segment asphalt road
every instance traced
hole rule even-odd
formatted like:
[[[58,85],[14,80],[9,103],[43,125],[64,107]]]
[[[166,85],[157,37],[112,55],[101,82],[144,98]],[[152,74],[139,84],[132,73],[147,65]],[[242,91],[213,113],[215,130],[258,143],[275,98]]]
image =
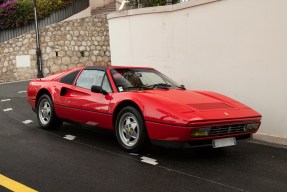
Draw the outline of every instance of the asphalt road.
[[[120,149],[113,134],[101,131],[89,129],[77,125],[65,124],[57,131],[46,131],[39,128],[35,114],[26,101],[26,89],[28,82],[0,84],[0,174],[35,190],[45,192],[59,192],[130,191],[156,191],[160,192],[175,191],[179,192],[190,191],[200,192],[205,191],[221,192],[252,191],[266,192],[275,191],[287,192],[287,149],[283,147],[266,145],[254,142],[243,142],[235,146],[216,150],[211,148],[181,149],[172,149],[156,146],[152,146],[139,154],[130,154]],[[9,191],[8,187],[3,185],[0,177],[0,192]],[[141,160],[148,158],[148,164]],[[155,165],[149,163],[159,163]],[[74,139],[69,140],[64,138]]]

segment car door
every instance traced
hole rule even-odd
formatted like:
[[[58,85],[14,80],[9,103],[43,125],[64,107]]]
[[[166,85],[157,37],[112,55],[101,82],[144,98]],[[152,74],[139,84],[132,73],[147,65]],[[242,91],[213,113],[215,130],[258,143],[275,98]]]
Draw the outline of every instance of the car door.
[[[112,98],[112,93],[110,85],[105,71],[96,69],[84,69],[79,76],[77,80],[73,89],[69,90],[69,92],[61,97],[61,102],[66,106],[67,110],[64,111],[62,115],[67,119],[72,121],[86,124],[106,128],[112,128],[112,114],[109,114],[109,104]],[[103,87],[109,94],[105,95],[101,93],[95,93],[91,91],[91,87],[94,85]]]

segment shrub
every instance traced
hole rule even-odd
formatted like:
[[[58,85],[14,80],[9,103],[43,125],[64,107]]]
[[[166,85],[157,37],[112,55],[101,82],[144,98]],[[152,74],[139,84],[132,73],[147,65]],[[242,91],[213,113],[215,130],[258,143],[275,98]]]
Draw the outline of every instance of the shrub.
[[[33,5],[31,1],[29,0],[21,0],[17,2],[16,13],[16,20],[14,20],[16,24],[16,27],[20,26],[25,25],[30,22],[30,21],[34,19]]]
[[[0,7],[0,29],[4,29],[8,26],[14,27],[16,25],[15,21],[16,17],[15,18],[16,12],[17,4],[16,0],[11,0],[13,1],[7,1],[1,4]]]
[[[33,1],[34,0],[0,0],[0,30],[22,26],[34,20],[34,14],[33,7],[34,9]],[[37,8],[38,18],[44,18],[48,16],[55,11],[64,7],[71,3],[74,0],[37,0]]]
[[[62,8],[66,6],[72,2],[72,0],[38,0],[37,3],[38,17],[40,18],[44,18],[48,16],[55,11]]]
[[[143,7],[149,7],[158,6],[162,6],[167,4],[168,0],[143,0],[139,2],[141,3]],[[178,3],[178,0],[170,0],[171,3],[174,4]]]

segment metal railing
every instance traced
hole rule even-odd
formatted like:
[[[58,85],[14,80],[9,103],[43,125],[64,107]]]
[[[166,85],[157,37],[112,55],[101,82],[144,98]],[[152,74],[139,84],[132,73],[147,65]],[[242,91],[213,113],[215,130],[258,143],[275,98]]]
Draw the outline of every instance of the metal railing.
[[[39,25],[40,28],[62,21],[71,16],[89,7],[89,0],[74,0],[70,5],[59,10],[53,13],[48,17],[45,18],[38,21]],[[32,22],[24,26],[11,29],[1,30],[0,33],[0,43],[16,37],[28,32],[35,30],[35,24]]]

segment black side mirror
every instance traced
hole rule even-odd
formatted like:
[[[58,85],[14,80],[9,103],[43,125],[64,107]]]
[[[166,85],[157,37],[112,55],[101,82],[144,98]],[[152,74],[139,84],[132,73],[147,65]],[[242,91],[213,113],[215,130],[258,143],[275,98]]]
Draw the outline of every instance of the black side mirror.
[[[102,87],[93,85],[91,88],[91,91],[95,93],[102,93],[104,95],[108,95],[108,92],[102,89]]]

